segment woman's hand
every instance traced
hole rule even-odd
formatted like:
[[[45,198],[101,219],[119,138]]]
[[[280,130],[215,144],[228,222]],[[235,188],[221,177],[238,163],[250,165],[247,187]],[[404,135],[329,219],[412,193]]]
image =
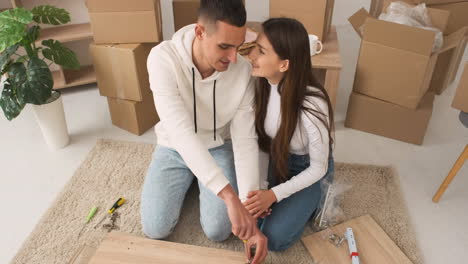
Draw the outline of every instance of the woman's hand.
[[[252,191],[248,193],[247,200],[243,203],[245,207],[254,218],[257,218],[263,215],[264,215],[265,212],[269,212],[269,209],[274,202],[276,202],[277,199],[273,191],[271,189],[269,190],[262,190]]]

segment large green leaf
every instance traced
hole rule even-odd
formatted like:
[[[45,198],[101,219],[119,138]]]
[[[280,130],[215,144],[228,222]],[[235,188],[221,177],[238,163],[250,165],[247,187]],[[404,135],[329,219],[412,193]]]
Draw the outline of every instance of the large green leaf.
[[[0,27],[7,27],[12,24],[18,23],[21,24],[26,25],[32,22],[33,20],[33,13],[30,11],[26,9],[20,7],[12,9],[9,9],[0,13]]]
[[[68,69],[72,69],[76,70],[80,68],[79,62],[74,52],[68,48],[58,41],[50,39],[42,41],[42,45],[49,48],[44,48],[42,51],[44,57],[63,67]]]
[[[6,66],[11,62],[10,57],[15,53],[19,46],[18,44],[11,46],[4,51],[0,53],[0,76],[2,75],[8,70]]]
[[[0,27],[0,52],[2,52],[9,47],[18,43],[22,40],[26,26],[21,24],[16,24],[16,26],[4,27],[5,28]]]
[[[46,103],[51,96],[53,85],[53,80],[51,72],[46,63],[38,58],[34,57],[29,60],[27,67],[21,63],[16,63],[12,64],[8,73],[13,86],[17,87],[18,98],[26,103],[29,103],[38,105]]]
[[[20,100],[19,100],[14,90],[8,82],[5,82],[3,90],[0,99],[0,106],[2,109],[6,118],[10,121],[18,116],[24,107],[26,105]]]
[[[37,23],[46,24],[58,25],[63,24],[70,22],[70,17],[68,12],[64,9],[63,9],[48,5],[40,5],[42,6],[33,7],[32,12],[34,16],[33,18]]]
[[[23,38],[25,30],[27,26],[32,20],[32,13],[24,8],[15,8],[0,13],[0,52],[2,52],[7,48],[19,42]]]

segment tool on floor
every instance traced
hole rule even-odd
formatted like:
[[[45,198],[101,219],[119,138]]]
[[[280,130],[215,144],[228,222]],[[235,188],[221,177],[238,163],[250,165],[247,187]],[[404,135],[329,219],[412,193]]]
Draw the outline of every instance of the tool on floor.
[[[105,229],[109,232],[111,232],[113,230],[119,230],[120,228],[116,224],[117,218],[118,220],[120,218],[120,214],[117,212],[115,212],[111,215],[110,220],[111,220],[109,224],[104,224],[103,227]]]
[[[250,264],[254,258],[256,254],[256,247],[255,245],[250,248],[250,255],[248,260],[246,264]],[[242,240],[244,243],[246,251],[247,249],[247,240]]]
[[[91,208],[89,212],[85,222],[80,230],[78,234],[78,236],[79,238],[81,234],[85,227],[90,221],[94,216],[98,208],[95,206],[92,208]]]
[[[118,207],[119,208],[125,201],[125,199],[121,197],[121,198],[118,199],[111,208],[107,211],[109,213],[106,215],[104,215],[102,219],[96,224],[94,228],[96,229],[107,217],[108,216],[112,215]]]
[[[352,264],[358,264],[360,263],[359,259],[359,255],[357,251],[356,241],[355,241],[353,232],[352,228],[349,227],[346,229],[345,236],[348,243],[349,250],[351,259],[352,260]]]

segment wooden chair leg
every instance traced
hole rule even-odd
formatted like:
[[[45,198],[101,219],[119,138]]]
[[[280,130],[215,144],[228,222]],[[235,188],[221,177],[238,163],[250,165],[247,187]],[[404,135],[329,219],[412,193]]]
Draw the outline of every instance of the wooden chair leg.
[[[443,194],[455,176],[461,168],[468,157],[468,145],[467,143],[464,150],[455,163],[447,176],[443,182],[434,196],[432,200],[435,203],[439,202],[440,199]]]

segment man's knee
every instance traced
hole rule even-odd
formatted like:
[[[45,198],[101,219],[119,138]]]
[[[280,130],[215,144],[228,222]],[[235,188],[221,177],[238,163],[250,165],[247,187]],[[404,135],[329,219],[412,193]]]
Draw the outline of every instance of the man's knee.
[[[158,221],[149,222],[145,221],[142,221],[143,232],[148,238],[155,239],[163,239],[167,237],[172,233],[174,226],[171,224]]]
[[[229,225],[211,225],[206,227],[204,226],[203,228],[204,232],[210,241],[220,242],[225,240],[230,236],[231,232],[231,226]]]

